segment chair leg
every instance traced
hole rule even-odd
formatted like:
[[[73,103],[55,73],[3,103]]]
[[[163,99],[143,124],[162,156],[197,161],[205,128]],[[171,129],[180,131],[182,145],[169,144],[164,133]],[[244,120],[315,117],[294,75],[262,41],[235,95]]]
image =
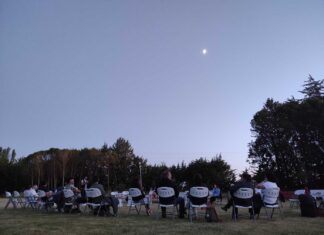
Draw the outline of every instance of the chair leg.
[[[274,212],[274,208],[272,208],[272,212],[270,218],[272,219]]]
[[[269,219],[269,216],[267,211],[267,207],[265,205],[265,210],[267,218]]]
[[[234,216],[234,221],[236,222],[237,221],[237,217],[235,205],[233,205],[232,208],[232,220]]]
[[[156,219],[159,219],[159,215],[161,207],[160,208],[160,204],[158,204],[158,207],[156,211]]]
[[[141,207],[142,207],[140,203],[139,206],[138,211],[137,209],[138,215],[139,215],[141,211]]]
[[[130,214],[132,206],[132,204],[130,204],[129,207],[128,212],[128,216]]]
[[[101,208],[101,204],[98,209],[97,215],[96,215],[98,218]]]
[[[138,215],[140,214],[140,210],[138,209],[136,203],[135,205],[135,209]]]

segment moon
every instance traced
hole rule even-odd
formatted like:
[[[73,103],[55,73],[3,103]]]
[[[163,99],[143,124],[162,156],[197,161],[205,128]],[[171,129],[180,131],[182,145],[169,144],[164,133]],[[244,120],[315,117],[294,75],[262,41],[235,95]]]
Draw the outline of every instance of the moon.
[[[203,49],[202,52],[203,55],[206,55],[207,53],[207,49]]]

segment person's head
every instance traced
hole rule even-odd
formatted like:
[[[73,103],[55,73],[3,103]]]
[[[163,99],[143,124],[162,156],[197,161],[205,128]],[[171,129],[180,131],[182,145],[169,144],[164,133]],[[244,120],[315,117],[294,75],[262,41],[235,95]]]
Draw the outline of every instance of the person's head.
[[[194,176],[194,184],[198,186],[202,186],[203,182],[201,181],[203,181],[202,176],[200,173],[196,173]]]
[[[265,181],[275,182],[275,180],[276,182],[275,177],[272,173],[269,172],[265,174]]]
[[[95,183],[99,183],[100,180],[98,176],[94,176],[93,179],[94,184]]]
[[[241,176],[241,178],[243,181],[250,182],[252,179],[250,175],[251,174],[249,174],[246,172],[244,172]]]
[[[39,189],[38,188],[38,184],[37,186],[36,184],[31,187],[35,190]]]
[[[170,169],[166,168],[168,169],[166,169],[162,172],[161,177],[163,179],[167,179],[171,180],[172,179],[172,175]]]
[[[140,187],[140,178],[138,177],[134,177],[131,182],[133,188],[134,187]]]
[[[69,182],[68,180],[69,184],[74,185],[74,178],[69,178]]]

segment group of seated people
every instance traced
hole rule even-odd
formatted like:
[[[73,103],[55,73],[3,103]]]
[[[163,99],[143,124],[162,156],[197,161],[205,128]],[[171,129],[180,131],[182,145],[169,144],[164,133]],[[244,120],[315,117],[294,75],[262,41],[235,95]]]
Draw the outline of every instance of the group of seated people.
[[[88,187],[88,182],[86,178],[81,181],[81,189],[75,186],[74,178],[70,178],[67,182],[64,187],[59,187],[54,191],[50,190],[47,183],[43,183],[39,188],[37,185],[33,185],[30,189],[24,191],[24,196],[26,200],[44,202],[45,207],[50,206],[56,204],[59,212],[65,210],[64,205],[66,201],[72,202],[76,207],[76,211],[80,213],[80,204],[87,202],[85,191]],[[99,177],[93,177],[93,183],[90,188],[96,188],[100,190],[101,194],[100,198],[97,199],[97,201],[103,201],[105,205],[101,210],[107,215],[111,215],[116,216],[118,209],[118,199],[110,196],[107,196],[105,191],[103,185],[99,183]],[[66,198],[64,194],[64,190],[70,190],[74,193],[72,197]],[[36,191],[40,192],[42,191],[45,192],[43,197],[38,196],[41,195]],[[110,213],[110,207],[114,208],[113,209],[113,214]],[[71,208],[68,209],[71,211]]]
[[[277,184],[274,182],[274,178],[271,174],[267,174],[264,180],[264,181],[261,182],[255,185],[252,181],[252,177],[247,173],[243,173],[241,176],[241,180],[237,182],[233,185],[230,188],[230,197],[227,203],[224,207],[220,208],[225,211],[226,211],[231,207],[233,206],[233,201],[236,204],[244,206],[251,205],[251,199],[253,203],[253,208],[249,209],[250,216],[251,220],[256,215],[260,213],[260,210],[263,204],[262,201],[262,189],[265,189],[278,188]],[[237,198],[234,195],[236,191],[241,188],[249,188],[253,190],[253,197],[249,200]],[[236,209],[235,207],[232,216],[236,216],[237,218],[238,211],[237,207]]]
[[[81,189],[77,188],[73,178],[70,178],[64,188],[59,188],[54,192],[49,189],[47,183],[43,184],[38,189],[37,184],[33,186],[26,192],[28,196],[34,197],[38,197],[37,190],[45,191],[45,196],[39,200],[46,202],[56,202],[59,211],[64,207],[64,189],[69,189],[73,192],[75,205],[77,205],[77,210],[80,212],[79,205],[87,201],[85,191],[88,188],[96,188],[100,190],[101,194],[100,201],[104,201],[105,206],[102,208],[104,213],[107,215],[117,215],[119,200],[115,197],[106,194],[103,186],[100,182],[99,177],[93,177],[93,184],[89,187],[89,183],[87,178],[84,178],[81,182]],[[226,205],[220,208],[226,211],[233,206],[233,201],[235,204],[244,205],[251,204],[251,199],[254,207],[249,209],[250,217],[251,219],[260,213],[260,210],[263,205],[262,196],[262,189],[267,189],[278,188],[278,185],[274,182],[274,178],[271,174],[267,174],[264,180],[257,184],[253,183],[251,176],[247,173],[243,173],[241,176],[241,180],[232,185],[229,190],[230,196]],[[162,172],[160,180],[156,188],[165,187],[173,188],[175,195],[166,203],[168,204],[172,203],[179,208],[179,218],[184,218],[188,207],[186,204],[187,199],[190,201],[197,200],[188,195],[184,196],[179,194],[179,190],[174,181],[170,169],[167,169]],[[134,201],[141,202],[145,207],[147,215],[151,215],[150,200],[144,192],[143,186],[138,178],[135,178],[131,183],[131,188],[138,188],[142,194],[131,199]],[[248,200],[237,198],[235,196],[235,192],[241,188],[249,188],[253,190],[253,197]],[[208,199],[208,205],[213,205],[213,203],[217,198],[221,200],[221,191],[215,184],[212,193]],[[195,174],[193,184],[189,187],[206,187],[203,181],[201,174]],[[166,208],[161,206],[162,218],[166,218]],[[233,218],[237,217],[238,211],[235,207],[232,214]],[[110,214],[110,206],[113,210],[113,214]],[[201,199],[206,202],[206,199]]]

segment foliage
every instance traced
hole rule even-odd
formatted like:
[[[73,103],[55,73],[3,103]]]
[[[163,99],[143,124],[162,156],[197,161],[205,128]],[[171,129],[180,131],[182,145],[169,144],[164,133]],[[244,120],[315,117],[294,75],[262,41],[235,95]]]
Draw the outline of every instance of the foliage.
[[[304,91],[306,97],[301,100],[290,99],[282,103],[276,102],[269,98],[262,109],[254,115],[252,122],[251,120],[252,132],[255,138],[249,145],[249,155],[248,160],[256,170],[256,176],[259,180],[263,174],[269,172],[275,173],[280,186],[287,189],[292,188],[301,187],[308,183],[311,188],[324,187],[324,153],[323,149],[324,143],[324,97],[318,95],[323,93],[323,86],[319,91],[315,89],[310,89],[313,83],[317,87],[319,83],[310,77]]]
[[[2,154],[0,160],[3,177],[2,185],[1,189],[5,189],[11,191],[19,189],[20,190],[35,184],[39,185],[46,181],[49,185],[49,187],[54,189],[63,185],[72,176],[77,184],[87,175],[91,183],[93,176],[99,176],[102,184],[110,190],[124,190],[131,186],[134,180],[142,174],[142,179],[143,185],[147,191],[151,188],[155,188],[162,172],[167,167],[163,164],[159,165],[149,165],[146,159],[135,155],[131,144],[126,140],[122,138],[118,138],[112,146],[105,144],[99,149],[94,148],[77,150],[59,149],[53,148],[43,151],[39,151],[17,161],[9,154],[10,150],[6,149],[2,150]],[[179,165],[170,167],[177,184],[183,181],[192,182],[194,174],[198,173],[202,174],[207,185],[211,186],[216,183],[226,190],[229,183],[234,180],[234,173],[220,155],[215,157],[210,161],[202,158],[191,162],[188,166],[183,162]]]

